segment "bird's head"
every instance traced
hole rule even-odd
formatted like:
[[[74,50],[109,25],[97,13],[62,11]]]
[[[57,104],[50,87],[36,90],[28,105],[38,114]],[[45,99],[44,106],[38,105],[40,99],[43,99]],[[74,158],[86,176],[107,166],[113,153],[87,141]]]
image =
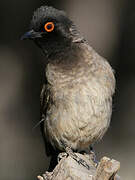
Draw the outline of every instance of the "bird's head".
[[[72,22],[66,15],[63,11],[55,9],[56,8],[46,6],[42,6],[35,11],[31,22],[29,31],[24,34],[21,39],[29,39],[34,41],[47,55],[54,54],[61,52],[67,48],[71,46],[72,42],[73,32],[74,26]]]

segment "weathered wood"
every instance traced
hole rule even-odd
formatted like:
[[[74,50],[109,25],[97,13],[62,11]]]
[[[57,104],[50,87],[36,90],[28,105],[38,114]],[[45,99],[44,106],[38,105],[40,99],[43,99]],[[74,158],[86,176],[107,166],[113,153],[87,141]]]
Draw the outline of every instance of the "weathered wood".
[[[116,176],[116,174],[120,167],[120,163],[117,161],[112,159],[112,160],[106,157],[103,157],[100,162],[97,168],[96,173],[95,180],[113,180],[115,176],[115,178],[116,180],[115,174]],[[118,179],[118,177],[116,178]]]
[[[92,160],[91,156],[86,154],[84,155],[77,153],[75,153],[78,157],[84,160],[90,168],[89,170],[81,164],[80,164],[74,159],[70,156],[66,157],[63,157],[53,171],[54,172],[47,172],[42,176],[38,176],[38,179],[41,180],[120,180],[120,177],[117,175],[116,174],[120,167],[120,163],[117,161],[112,159],[112,160],[106,157],[103,157],[99,163],[97,169],[95,166]]]

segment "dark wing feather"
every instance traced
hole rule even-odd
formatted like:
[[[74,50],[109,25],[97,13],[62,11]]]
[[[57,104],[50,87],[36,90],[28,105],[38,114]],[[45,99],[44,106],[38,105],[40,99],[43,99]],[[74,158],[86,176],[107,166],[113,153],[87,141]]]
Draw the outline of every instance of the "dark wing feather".
[[[47,156],[51,156],[57,153],[55,152],[58,150],[54,150],[54,149],[50,143],[49,144],[49,139],[47,139],[46,135],[45,137],[44,126],[44,122],[46,119],[46,113],[49,103],[48,105],[49,101],[49,98],[50,100],[49,95],[49,91],[47,87],[47,84],[43,84],[40,96],[40,115],[41,121],[40,126],[42,135],[44,140],[45,146],[45,148]]]

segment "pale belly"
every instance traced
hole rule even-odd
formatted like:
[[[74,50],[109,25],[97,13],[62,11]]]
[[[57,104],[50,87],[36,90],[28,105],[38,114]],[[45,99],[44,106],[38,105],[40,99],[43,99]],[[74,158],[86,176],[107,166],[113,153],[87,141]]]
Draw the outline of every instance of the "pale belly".
[[[71,147],[72,149],[81,151],[87,148],[92,144],[101,139],[104,134],[109,126],[112,108],[112,99],[107,90],[103,88],[97,84],[91,85],[93,83],[82,86],[82,85],[78,87],[69,89],[66,88],[55,92],[55,96],[54,100],[55,100],[51,107],[47,112],[45,124],[45,132],[47,137],[53,146],[63,150],[63,142],[67,146]]]

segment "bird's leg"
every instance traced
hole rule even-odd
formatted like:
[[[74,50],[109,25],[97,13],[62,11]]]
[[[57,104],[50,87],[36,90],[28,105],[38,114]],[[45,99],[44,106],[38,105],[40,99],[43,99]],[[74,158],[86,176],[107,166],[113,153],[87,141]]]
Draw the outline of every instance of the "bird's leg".
[[[71,148],[67,147],[65,149],[67,154],[75,160],[80,164],[87,168],[89,171],[90,168],[88,164],[82,159],[75,154],[72,150]]]
[[[91,158],[94,163],[95,167],[97,167],[99,162],[97,160],[95,152],[92,146],[90,146],[89,151]]]
[[[65,142],[61,141],[61,144],[64,148],[67,154],[68,155],[78,162],[80,164],[87,168],[89,171],[90,167],[89,166],[84,160],[79,157],[73,152],[72,148],[68,147]]]

